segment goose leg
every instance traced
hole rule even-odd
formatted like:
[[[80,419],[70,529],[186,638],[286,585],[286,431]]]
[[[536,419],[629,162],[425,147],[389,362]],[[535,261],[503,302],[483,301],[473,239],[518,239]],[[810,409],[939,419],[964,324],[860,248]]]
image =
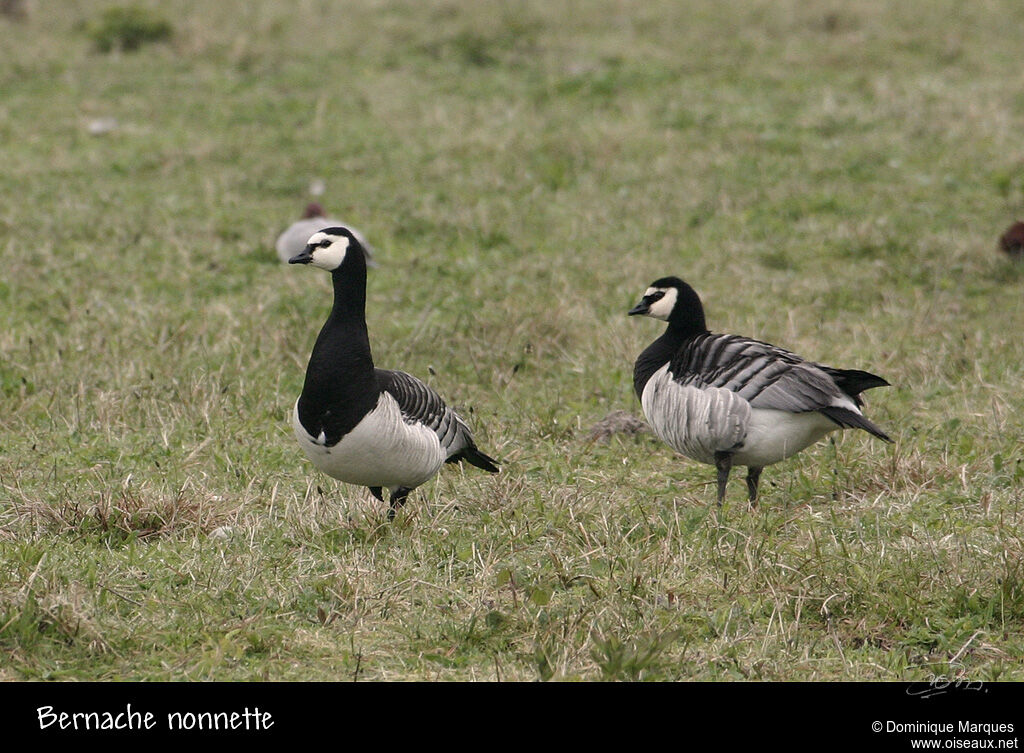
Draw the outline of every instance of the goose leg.
[[[398,487],[391,491],[387,516],[389,521],[393,520],[398,509],[406,503],[408,495],[413,489],[408,487]]]
[[[382,487],[369,487],[368,488],[374,497],[383,502],[384,501],[382,493]]]
[[[720,508],[724,501],[727,481],[732,467],[732,454],[725,452],[715,452],[715,464],[717,471],[717,480],[718,494],[717,503]]]
[[[751,508],[755,507],[757,502],[759,478],[763,467],[748,466],[747,484],[749,499]]]

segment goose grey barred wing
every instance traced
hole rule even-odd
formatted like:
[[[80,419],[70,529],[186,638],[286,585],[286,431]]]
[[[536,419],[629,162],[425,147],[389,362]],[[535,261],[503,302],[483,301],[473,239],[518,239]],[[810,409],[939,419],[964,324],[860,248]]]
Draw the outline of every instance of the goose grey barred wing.
[[[393,396],[398,404],[404,420],[408,423],[420,423],[435,432],[446,455],[446,462],[465,460],[475,466],[493,473],[498,473],[497,462],[477,448],[469,428],[453,409],[449,408],[437,392],[412,375],[399,371],[375,369],[381,389]]]
[[[416,423],[423,425],[435,432],[446,451],[450,454],[459,450],[470,435],[469,429],[453,410],[449,408],[437,392],[420,380],[409,374],[399,371],[375,369],[381,389],[392,395],[398,404],[404,421],[411,424]]]
[[[851,398],[841,391],[832,377],[816,364],[805,360],[791,352],[763,342],[738,336],[706,334],[697,337],[682,347],[671,363],[671,370],[676,380],[683,384],[703,388],[713,387],[729,390],[748,401],[752,407],[781,410],[796,413],[819,410],[843,404],[854,405]]]
[[[855,370],[837,370],[804,360],[794,353],[763,342],[739,336],[706,334],[697,337],[680,349],[670,366],[674,379],[680,383],[704,389],[717,388],[728,390],[745,399],[752,408],[780,410],[793,413],[819,411],[841,426],[862,429],[886,441],[893,441],[859,411],[861,403],[857,395],[860,391],[887,383],[878,376]]]

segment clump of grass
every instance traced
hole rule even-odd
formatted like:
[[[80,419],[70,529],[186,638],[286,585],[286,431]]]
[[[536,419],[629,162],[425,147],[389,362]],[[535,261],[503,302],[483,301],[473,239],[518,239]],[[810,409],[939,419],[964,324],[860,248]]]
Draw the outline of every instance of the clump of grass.
[[[118,544],[137,538],[172,535],[186,529],[204,533],[211,531],[224,521],[224,516],[218,513],[214,504],[184,487],[176,495],[170,496],[146,488],[138,489],[126,485],[119,489],[108,488],[93,494],[93,500],[82,499],[76,492],[70,492],[58,503],[49,503],[25,498],[17,508],[21,517],[27,517],[34,526],[42,525],[54,533],[72,533],[94,535],[104,539],[109,544]]]
[[[598,637],[594,637],[591,656],[600,669],[602,678],[610,680],[617,679],[632,681],[643,680],[659,669],[659,659],[676,640],[678,636],[678,631],[669,631],[662,635],[641,635],[626,641],[615,635]]]
[[[508,61],[509,56],[527,53],[535,48],[537,35],[542,27],[528,17],[524,18],[509,15],[495,19],[490,19],[485,28],[466,27],[437,39],[421,43],[418,48],[423,53],[434,59],[450,57],[468,68],[492,68]]]
[[[170,22],[146,9],[138,6],[117,6],[105,10],[97,21],[86,26],[86,32],[92,40],[96,49],[105,53],[117,49],[124,51],[133,51],[147,43],[165,41],[173,37],[173,28]]]

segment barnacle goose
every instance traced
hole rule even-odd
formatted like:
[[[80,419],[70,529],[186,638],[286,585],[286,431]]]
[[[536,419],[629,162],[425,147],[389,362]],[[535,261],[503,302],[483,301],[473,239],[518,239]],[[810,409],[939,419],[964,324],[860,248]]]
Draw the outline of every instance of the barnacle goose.
[[[733,465],[748,466],[747,487],[751,507],[756,503],[760,473],[764,467],[794,455],[838,428],[860,428],[885,441],[893,441],[862,413],[861,391],[889,384],[886,380],[864,371],[836,369],[808,361],[784,349],[741,336],[709,333],[701,301],[693,288],[677,277],[665,277],[652,282],[640,302],[627,313],[668,321],[668,329],[639,355],[634,366],[634,388],[654,432],[675,450],[692,459],[717,466],[718,506],[724,501],[727,478]]]
[[[303,251],[289,260],[292,264],[311,264],[332,273],[334,306],[316,341],[307,368],[303,389],[293,409],[293,427],[299,444],[316,467],[328,475],[348,483],[366,486],[382,502],[382,488],[390,490],[388,518],[393,520],[396,510],[404,504],[410,491],[433,477],[445,462],[465,461],[486,471],[497,472],[496,462],[477,448],[467,425],[432,388],[407,373],[374,368],[365,320],[366,276],[365,249],[355,234],[346,227],[332,227],[313,233]]]
[[[312,234],[326,228],[346,225],[339,220],[331,218],[325,216],[322,206],[316,202],[309,202],[306,207],[301,219],[293,223],[278,236],[275,245],[276,252],[281,262],[288,263],[291,258],[302,252]],[[348,226],[353,235],[358,239],[366,254],[368,266],[373,267],[379,266],[374,259],[374,250],[359,231],[352,227]]]

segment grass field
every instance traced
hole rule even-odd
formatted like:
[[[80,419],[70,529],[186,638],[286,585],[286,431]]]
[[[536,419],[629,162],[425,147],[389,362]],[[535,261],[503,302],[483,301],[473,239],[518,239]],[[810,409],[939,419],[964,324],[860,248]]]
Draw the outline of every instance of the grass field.
[[[0,254],[0,679],[103,680],[831,680],[1024,679],[1024,396],[1024,269],[995,252],[998,235],[1024,212],[1024,71],[1020,59],[1020,2],[635,2],[251,1],[142,3],[173,28],[169,39],[101,53],[93,40],[107,2],[30,3],[25,20],[0,19]],[[714,469],[684,460],[647,433],[592,442],[589,428],[614,410],[641,412],[631,387],[632,361],[663,325],[625,316],[651,280],[674,273],[703,295],[711,330],[758,337],[833,366],[870,369],[894,385],[868,393],[868,415],[896,439],[892,446],[851,431],[764,472],[760,507],[749,512],[739,473],[720,516],[714,509]],[[331,305],[328,275],[277,263],[273,238],[302,211],[314,181],[324,181],[323,205],[364,231],[382,264],[370,272],[367,315],[376,362],[425,377],[472,423],[481,448],[503,462],[500,476],[451,467],[416,493],[392,525],[368,493],[318,474],[300,453],[287,422],[314,338]]]

